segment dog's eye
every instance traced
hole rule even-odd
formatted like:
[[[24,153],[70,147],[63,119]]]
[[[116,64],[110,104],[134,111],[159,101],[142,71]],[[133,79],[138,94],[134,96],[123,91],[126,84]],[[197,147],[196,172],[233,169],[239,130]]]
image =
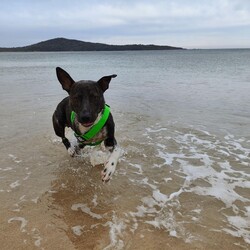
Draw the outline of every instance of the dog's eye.
[[[92,99],[96,100],[100,97],[98,95],[92,95]]]
[[[72,98],[75,99],[79,99],[77,100],[82,99],[82,94],[81,93],[77,93],[73,95]]]

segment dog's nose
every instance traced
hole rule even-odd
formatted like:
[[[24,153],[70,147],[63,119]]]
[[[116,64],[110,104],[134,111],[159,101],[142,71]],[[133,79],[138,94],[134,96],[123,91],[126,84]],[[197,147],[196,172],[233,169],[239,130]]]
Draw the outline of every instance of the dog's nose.
[[[88,112],[83,112],[85,113],[81,113],[79,117],[79,122],[82,123],[87,123],[91,122],[91,114]]]

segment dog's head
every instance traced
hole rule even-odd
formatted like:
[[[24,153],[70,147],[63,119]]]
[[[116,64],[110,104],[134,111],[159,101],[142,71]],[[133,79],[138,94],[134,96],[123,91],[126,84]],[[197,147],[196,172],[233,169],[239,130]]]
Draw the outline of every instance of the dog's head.
[[[105,103],[103,93],[109,88],[109,84],[112,78],[116,77],[117,75],[104,76],[100,80],[96,81],[98,82],[81,80],[82,81],[75,82],[68,73],[59,67],[56,68],[57,77],[63,88],[65,90],[69,93],[69,97],[70,105],[72,109],[77,115],[77,119],[83,126],[88,127],[92,125],[97,118],[99,113],[103,110]]]

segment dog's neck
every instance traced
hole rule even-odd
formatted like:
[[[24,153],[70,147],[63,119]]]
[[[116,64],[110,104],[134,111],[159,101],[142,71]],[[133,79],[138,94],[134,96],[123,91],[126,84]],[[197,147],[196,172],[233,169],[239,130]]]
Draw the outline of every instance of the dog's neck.
[[[82,124],[77,121],[79,130],[81,134],[84,134],[89,130],[96,124],[98,123],[102,116],[102,110],[98,115],[96,120],[95,121],[92,126],[88,127],[83,126]]]

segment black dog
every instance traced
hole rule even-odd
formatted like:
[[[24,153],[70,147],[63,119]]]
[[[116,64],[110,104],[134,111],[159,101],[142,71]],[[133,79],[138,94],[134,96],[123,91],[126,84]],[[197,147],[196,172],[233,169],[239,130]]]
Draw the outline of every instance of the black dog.
[[[58,105],[52,117],[54,129],[57,136],[61,137],[63,143],[71,156],[73,156],[79,148],[82,148],[87,145],[96,145],[104,141],[104,145],[110,150],[111,154],[107,163],[105,163],[104,169],[102,172],[102,181],[108,181],[115,170],[120,152],[117,146],[116,140],[114,136],[115,127],[112,115],[109,110],[109,106],[105,104],[103,93],[109,88],[109,84],[112,78],[114,78],[118,75],[103,76],[98,82],[81,80],[81,81],[75,82],[68,73],[61,68],[57,67],[56,69],[57,77],[62,86],[62,88],[68,92],[69,96],[63,99]],[[70,127],[75,133],[78,142],[77,145],[72,145],[65,136],[65,127]]]

